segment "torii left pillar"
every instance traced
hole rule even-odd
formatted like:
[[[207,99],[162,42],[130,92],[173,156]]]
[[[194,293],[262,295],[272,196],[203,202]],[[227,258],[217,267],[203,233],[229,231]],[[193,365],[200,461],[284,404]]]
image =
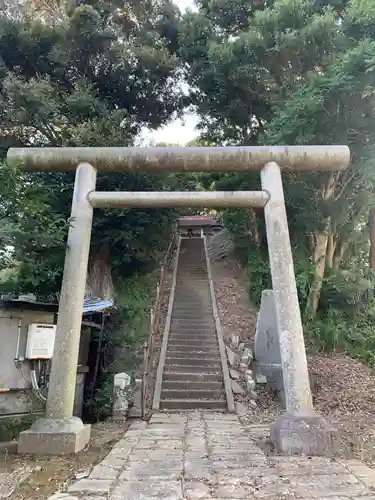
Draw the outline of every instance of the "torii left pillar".
[[[96,188],[96,169],[87,163],[82,163],[77,167],[71,213],[71,224],[69,229],[65,262],[54,351],[59,354],[58,362],[52,363],[46,411],[46,417],[35,422],[30,429],[20,433],[18,448],[18,453],[31,453],[40,455],[76,453],[81,450],[88,444],[90,437],[90,425],[84,425],[81,419],[73,416],[73,411],[83,306],[93,217],[93,208],[88,201],[88,194]]]

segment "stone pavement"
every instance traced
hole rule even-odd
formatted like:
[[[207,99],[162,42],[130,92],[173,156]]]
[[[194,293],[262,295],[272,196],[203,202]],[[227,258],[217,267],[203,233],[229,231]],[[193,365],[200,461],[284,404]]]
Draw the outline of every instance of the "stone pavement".
[[[50,500],[210,500],[253,500],[258,499],[279,500],[283,499],[324,500],[375,500],[375,471],[358,461],[334,461],[328,458],[288,457],[266,457],[260,448],[256,446],[251,434],[234,415],[196,412],[184,414],[155,414],[149,424],[142,422],[134,423],[105,459],[93,469],[89,477],[77,481],[71,485],[66,493],[56,493]]]

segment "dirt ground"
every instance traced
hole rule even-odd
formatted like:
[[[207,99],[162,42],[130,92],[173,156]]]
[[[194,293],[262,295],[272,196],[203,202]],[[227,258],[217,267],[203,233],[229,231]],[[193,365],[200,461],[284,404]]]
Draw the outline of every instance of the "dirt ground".
[[[113,446],[121,437],[127,429],[128,423],[122,424],[107,422],[103,422],[92,425],[90,445],[87,449],[75,455],[59,457],[46,457],[20,456],[15,454],[16,448],[14,443],[7,446],[3,443],[0,449],[0,478],[11,477],[17,482],[17,478],[21,483],[11,495],[4,497],[10,500],[44,500],[66,485],[71,479],[80,474],[86,475],[94,465],[104,458]],[[32,473],[23,481],[24,476],[28,471]],[[0,499],[2,497],[0,483]]]
[[[357,458],[375,467],[375,373],[369,367],[341,353],[337,353],[329,356],[312,354],[308,356],[309,371],[314,380],[313,397],[316,411],[327,418],[339,431],[339,447],[337,455],[346,459]],[[235,259],[230,258],[212,263],[212,270],[218,307],[225,334],[229,336],[232,330],[238,331],[242,341],[252,345],[256,327],[256,309],[249,299],[245,272]],[[271,423],[283,410],[274,392],[258,388],[258,407],[254,409],[249,408],[245,421],[250,424]]]

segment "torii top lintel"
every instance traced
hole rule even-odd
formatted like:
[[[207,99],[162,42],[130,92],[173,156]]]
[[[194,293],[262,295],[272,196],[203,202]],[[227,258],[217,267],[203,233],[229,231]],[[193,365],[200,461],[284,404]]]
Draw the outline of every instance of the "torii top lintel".
[[[277,162],[282,169],[297,171],[307,171],[342,170],[347,168],[350,158],[350,152],[348,146],[268,146],[254,147],[235,146],[231,147],[109,147],[14,148],[8,149],[7,160],[9,165],[18,166],[29,171],[46,171],[57,172],[74,171],[80,163],[91,163],[98,171],[107,172],[120,172],[125,171],[158,173],[163,172],[225,172],[260,171],[264,165],[270,162]]]

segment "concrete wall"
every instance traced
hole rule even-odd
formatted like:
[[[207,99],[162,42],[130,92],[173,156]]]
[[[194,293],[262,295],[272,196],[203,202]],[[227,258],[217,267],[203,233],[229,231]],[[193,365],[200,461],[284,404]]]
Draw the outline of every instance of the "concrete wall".
[[[0,416],[9,414],[22,413],[33,411],[43,411],[43,406],[34,395],[31,389],[30,370],[30,362],[26,360],[16,364],[15,357],[24,358],[26,349],[28,326],[32,323],[41,323],[54,324],[54,313],[50,312],[15,309],[0,309]],[[81,340],[79,359],[79,364],[86,365],[90,338],[90,330],[83,329]],[[76,394],[75,413],[80,414],[82,405],[83,387],[85,374],[81,374],[77,381],[79,387]],[[17,341],[19,335],[19,345],[17,354]]]
[[[14,309],[10,310],[0,309],[0,389],[23,389],[31,387],[30,376],[30,365],[28,361],[23,362],[19,369],[13,360],[17,357],[25,357],[28,327],[31,323],[54,323],[54,314],[50,312],[37,311],[17,310]],[[21,325],[19,339],[18,354],[17,351],[17,343],[19,324]]]

